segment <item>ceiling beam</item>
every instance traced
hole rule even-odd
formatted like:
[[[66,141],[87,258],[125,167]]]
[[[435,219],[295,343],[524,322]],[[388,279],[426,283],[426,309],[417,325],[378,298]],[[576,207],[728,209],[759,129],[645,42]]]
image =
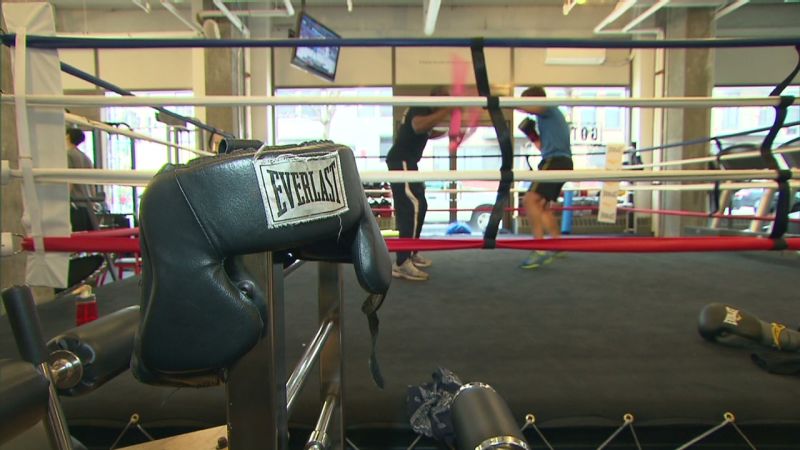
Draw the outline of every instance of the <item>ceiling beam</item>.
[[[714,19],[718,20],[743,6],[747,4],[751,0],[737,0],[732,3],[721,8],[715,13]]]
[[[616,5],[613,11],[596,26],[593,30],[595,34],[599,34],[603,32],[605,28],[618,19],[637,3],[637,0],[620,0]]]
[[[659,0],[659,1],[646,10],[641,14],[632,20],[622,28],[622,31],[627,33],[646,19],[654,14],[659,10],[670,3],[672,0]]]
[[[176,7],[172,2],[172,0],[160,0],[161,5],[176,17],[180,21],[200,35],[204,35],[204,30],[197,24],[186,18],[178,11]]]
[[[149,14],[151,12],[151,8],[149,2],[149,0],[132,0],[133,3],[144,11]]]
[[[221,12],[246,38],[250,38],[250,32],[249,30],[239,17],[232,13],[222,1],[223,0],[213,0],[213,3]]]

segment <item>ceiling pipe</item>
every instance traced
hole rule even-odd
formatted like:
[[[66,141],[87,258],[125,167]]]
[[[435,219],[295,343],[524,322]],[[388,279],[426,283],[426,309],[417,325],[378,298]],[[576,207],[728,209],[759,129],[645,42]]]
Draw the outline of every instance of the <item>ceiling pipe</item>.
[[[441,0],[423,0],[424,18],[424,31],[425,35],[430,36],[434,33],[439,12],[441,5]]]
[[[353,1],[351,0],[346,0],[346,3],[348,12],[352,12],[353,10]]]
[[[593,30],[595,34],[603,34],[606,27],[618,19],[636,4],[638,0],[620,0],[616,5],[614,10],[596,26]]]
[[[233,14],[230,9],[229,10],[221,0],[213,0],[213,3],[228,20],[243,34],[245,38],[250,38],[250,31],[237,15]]]
[[[199,35],[205,35],[204,30],[197,24],[186,18],[178,11],[176,7],[172,2],[172,0],[160,0],[161,5],[167,10],[174,15],[177,19],[197,33]]]
[[[622,29],[622,31],[627,33],[637,26],[646,19],[654,14],[659,10],[670,3],[672,0],[660,0],[654,4],[643,13],[632,20],[626,25]]]
[[[714,18],[716,20],[718,20],[743,6],[749,3],[751,0],[737,0],[730,4],[723,7],[716,12]]]
[[[151,8],[149,2],[149,0],[132,0],[133,3],[144,11],[149,14],[151,12]]]

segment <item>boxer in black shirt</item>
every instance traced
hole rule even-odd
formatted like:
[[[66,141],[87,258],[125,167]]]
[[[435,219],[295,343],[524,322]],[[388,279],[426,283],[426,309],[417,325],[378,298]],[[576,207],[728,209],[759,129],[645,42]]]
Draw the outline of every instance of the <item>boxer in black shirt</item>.
[[[446,121],[450,114],[451,108],[411,107],[406,111],[396,134],[395,142],[386,156],[386,163],[389,170],[418,171],[417,165],[429,139],[443,137],[447,132],[434,131],[434,127]],[[419,238],[427,210],[424,182],[406,182],[404,183],[391,183],[397,227],[401,238]],[[429,275],[418,268],[428,267],[433,263],[415,252],[397,252],[392,272],[394,277],[417,281],[428,280]],[[449,96],[448,90],[441,88],[434,88],[429,95],[436,96]]]

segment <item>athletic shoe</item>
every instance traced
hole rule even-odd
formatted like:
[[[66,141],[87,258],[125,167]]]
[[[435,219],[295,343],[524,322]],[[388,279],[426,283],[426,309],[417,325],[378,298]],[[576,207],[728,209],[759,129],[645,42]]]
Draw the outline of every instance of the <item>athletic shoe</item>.
[[[554,252],[546,251],[533,251],[519,266],[520,268],[527,269],[534,269],[549,263],[553,260],[555,256]]]
[[[413,264],[418,268],[426,268],[431,266],[432,265],[432,261],[418,254],[412,254],[410,258]]]
[[[392,276],[396,278],[401,278],[413,281],[423,281],[428,280],[429,276],[427,273],[420,270],[414,265],[410,258],[399,266],[397,264],[393,264],[392,271]]]

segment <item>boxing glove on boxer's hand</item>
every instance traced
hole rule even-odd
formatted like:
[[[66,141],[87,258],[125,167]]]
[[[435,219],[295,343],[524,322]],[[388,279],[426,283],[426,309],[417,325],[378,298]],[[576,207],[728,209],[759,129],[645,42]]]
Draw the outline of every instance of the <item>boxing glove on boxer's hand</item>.
[[[534,142],[539,139],[539,135],[536,130],[536,122],[532,119],[527,117],[521,121],[518,126],[518,129],[524,133],[530,140]]]

